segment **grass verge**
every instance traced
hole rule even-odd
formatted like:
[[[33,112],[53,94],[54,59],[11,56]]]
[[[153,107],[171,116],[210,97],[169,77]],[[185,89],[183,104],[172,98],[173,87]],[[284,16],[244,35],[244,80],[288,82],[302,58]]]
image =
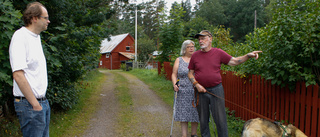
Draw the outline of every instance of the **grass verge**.
[[[3,117],[0,117],[0,137],[8,137],[6,136],[14,137],[18,137],[22,136],[22,134],[20,130],[20,126],[17,118],[15,116],[14,118],[12,117],[7,119]]]
[[[173,102],[174,94],[171,81],[165,79],[165,77],[159,76],[157,72],[157,70],[153,69],[149,70],[145,69],[134,69],[134,70],[127,72],[134,75],[148,85],[151,90],[155,91],[157,95],[161,97],[161,98],[165,103],[171,105],[173,108]]]
[[[174,93],[172,87],[172,82],[168,80],[165,79],[165,77],[159,76],[157,70],[155,69],[148,70],[146,69],[135,69],[127,73],[133,74],[141,80],[148,85],[151,90],[155,91],[158,96],[160,96],[165,103],[171,105],[173,108],[173,103]],[[241,136],[241,130],[244,123],[244,121],[237,118],[232,115],[234,113],[235,112],[230,112],[227,108],[226,113],[230,114],[232,114],[227,116],[228,127],[229,135],[231,137],[237,137]],[[212,122],[209,123],[210,129],[212,129]],[[213,134],[213,130],[209,130],[211,131],[211,135],[214,136]],[[200,135],[200,132],[198,127],[198,135]],[[189,127],[190,129],[190,125],[189,123]]]

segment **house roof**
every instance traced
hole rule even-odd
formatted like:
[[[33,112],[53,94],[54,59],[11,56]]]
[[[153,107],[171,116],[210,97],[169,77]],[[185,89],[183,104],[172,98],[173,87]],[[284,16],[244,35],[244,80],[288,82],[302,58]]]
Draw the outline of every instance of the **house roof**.
[[[108,38],[105,38],[104,41],[103,39],[101,43],[100,52],[101,54],[106,53],[111,53],[111,51],[117,47],[118,44],[119,46],[120,42],[121,42],[130,34],[128,33],[124,34],[122,34],[114,36],[112,36],[111,35],[110,40],[109,42]]]
[[[134,59],[135,57],[135,53],[123,52],[119,52],[120,54],[130,59]]]

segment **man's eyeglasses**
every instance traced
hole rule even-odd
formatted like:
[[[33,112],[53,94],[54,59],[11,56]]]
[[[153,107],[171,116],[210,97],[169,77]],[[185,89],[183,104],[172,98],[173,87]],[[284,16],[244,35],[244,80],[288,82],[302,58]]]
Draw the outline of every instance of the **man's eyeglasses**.
[[[40,17],[45,19],[48,20],[49,20],[49,17],[40,16]]]

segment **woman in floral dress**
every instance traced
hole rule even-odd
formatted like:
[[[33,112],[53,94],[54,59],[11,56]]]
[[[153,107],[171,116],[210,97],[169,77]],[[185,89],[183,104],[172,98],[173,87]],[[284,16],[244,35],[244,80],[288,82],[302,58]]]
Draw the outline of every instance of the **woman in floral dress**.
[[[197,137],[197,130],[199,119],[197,111],[192,105],[192,101],[194,96],[194,92],[193,85],[190,81],[188,77],[188,67],[190,59],[195,50],[194,43],[194,42],[190,40],[187,40],[183,42],[181,49],[181,54],[180,52],[181,57],[178,57],[175,61],[173,68],[172,78],[172,82],[174,90],[177,94],[174,120],[176,121],[180,121],[181,125],[182,135],[182,137],[187,137],[188,127],[188,122],[191,122],[191,137]],[[175,85],[178,80],[179,78],[179,85]]]

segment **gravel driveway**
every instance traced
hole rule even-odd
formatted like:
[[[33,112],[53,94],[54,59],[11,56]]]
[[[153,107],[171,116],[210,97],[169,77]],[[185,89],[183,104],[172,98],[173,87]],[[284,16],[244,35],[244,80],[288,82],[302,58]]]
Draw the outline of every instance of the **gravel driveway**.
[[[132,133],[125,133],[135,131],[134,136],[149,137],[166,137],[170,136],[171,123],[172,117],[172,108],[166,104],[156,95],[154,91],[150,90],[148,86],[136,77],[130,74],[125,73],[121,71],[110,71],[106,70],[101,72],[108,76],[102,89],[100,101],[96,107],[98,107],[97,111],[90,120],[90,125],[88,129],[84,132],[84,137],[108,137],[115,136],[115,137],[132,135]],[[119,115],[120,109],[118,104],[118,100],[115,94],[114,94],[117,83],[113,82],[115,77],[113,73],[117,73],[125,77],[129,82],[128,88],[131,89],[128,91],[132,98],[133,103],[132,107],[134,117],[136,122],[129,126],[133,129],[128,130],[114,129],[117,127],[117,116]],[[179,122],[174,122],[173,137],[181,136],[180,126]],[[123,132],[121,136],[118,132],[122,132]]]

